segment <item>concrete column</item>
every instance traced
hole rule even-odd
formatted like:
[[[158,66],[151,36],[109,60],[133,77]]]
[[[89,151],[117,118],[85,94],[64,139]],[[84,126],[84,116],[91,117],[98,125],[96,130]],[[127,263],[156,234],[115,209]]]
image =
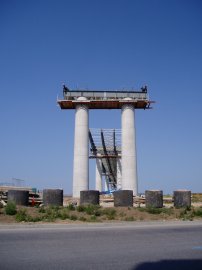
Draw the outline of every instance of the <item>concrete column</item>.
[[[122,178],[121,180],[122,176],[122,169],[121,158],[117,158],[117,190],[121,189],[121,182]]]
[[[99,191],[100,193],[102,190],[102,164],[101,159],[96,159],[96,176],[95,189]]]
[[[135,120],[134,109],[133,105],[127,104],[126,104],[122,106],[122,190],[132,190],[134,195],[137,195],[138,191],[137,167],[136,156],[136,152],[135,131]]]
[[[75,124],[74,147],[74,154],[73,177],[73,197],[75,198],[79,198],[80,196],[80,191],[89,189],[89,137],[88,139],[89,123],[88,108],[87,106],[82,104],[78,104],[76,107],[75,114]],[[81,97],[77,99],[80,100],[86,100],[86,98],[82,97]]]

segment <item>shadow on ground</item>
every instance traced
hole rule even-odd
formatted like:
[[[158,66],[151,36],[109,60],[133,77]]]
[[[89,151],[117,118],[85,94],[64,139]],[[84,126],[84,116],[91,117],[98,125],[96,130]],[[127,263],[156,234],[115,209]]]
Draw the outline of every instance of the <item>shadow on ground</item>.
[[[133,270],[182,270],[202,270],[202,259],[197,259],[199,260],[165,260],[154,262],[147,262],[140,264],[132,269]]]

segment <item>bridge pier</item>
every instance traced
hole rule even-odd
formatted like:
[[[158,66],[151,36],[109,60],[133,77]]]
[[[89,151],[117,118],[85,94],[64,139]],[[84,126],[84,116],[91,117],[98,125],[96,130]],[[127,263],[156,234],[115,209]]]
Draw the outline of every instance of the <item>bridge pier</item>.
[[[80,191],[89,189],[89,140],[88,136],[89,126],[89,114],[87,105],[79,104],[76,106],[75,115],[75,126],[74,149],[74,153],[73,176],[73,197],[75,198],[79,198],[80,196]],[[87,99],[83,97],[79,97],[78,100],[82,101]]]
[[[64,85],[63,88],[63,99],[58,99],[57,102],[60,106],[61,109],[70,110],[75,109],[75,128],[74,151],[73,180],[73,197],[78,198],[80,197],[80,191],[89,189],[89,156],[88,139],[90,139],[92,150],[92,158],[96,158],[97,152],[93,141],[89,132],[89,128],[88,111],[98,109],[121,109],[122,134],[121,145],[117,151],[114,138],[115,138],[115,132],[112,138],[112,149],[108,152],[103,133],[101,129],[101,137],[103,152],[102,154],[107,164],[101,163],[106,167],[103,171],[106,175],[106,190],[122,187],[122,190],[132,190],[133,195],[137,195],[138,191],[137,162],[136,158],[135,123],[135,109],[151,109],[150,105],[155,101],[150,101],[147,91],[147,86],[141,87],[140,91],[129,90],[125,91],[109,90],[96,91],[84,90],[71,90]],[[101,182],[102,175],[98,168],[98,164],[97,163],[96,174],[96,190],[102,190]],[[121,163],[117,157],[121,153]],[[109,159],[117,158],[117,163]]]
[[[134,106],[130,104],[124,104],[122,107],[122,145],[122,190],[131,190],[133,191],[133,195],[137,195],[138,191],[137,167],[136,154],[135,130],[135,123]]]

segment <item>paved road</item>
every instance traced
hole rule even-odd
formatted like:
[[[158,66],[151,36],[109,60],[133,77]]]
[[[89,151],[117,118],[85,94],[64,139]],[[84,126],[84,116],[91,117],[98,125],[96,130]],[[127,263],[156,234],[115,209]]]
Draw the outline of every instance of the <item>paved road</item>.
[[[10,226],[0,225],[0,270],[34,270],[49,269],[47,270],[80,269],[97,270],[102,269],[106,270],[111,269],[149,270],[153,269],[158,270],[176,270],[193,270],[202,269],[202,223],[198,222],[164,223],[131,223],[121,224],[96,224],[74,225],[12,225]]]

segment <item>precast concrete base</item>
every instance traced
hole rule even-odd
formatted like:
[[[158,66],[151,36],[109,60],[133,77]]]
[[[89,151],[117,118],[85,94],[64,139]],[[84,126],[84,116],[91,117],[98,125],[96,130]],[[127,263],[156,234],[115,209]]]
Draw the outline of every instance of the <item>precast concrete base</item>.
[[[190,207],[191,205],[191,191],[185,190],[176,190],[178,191],[174,191],[173,195],[174,201],[174,207],[178,208],[185,207]]]
[[[113,193],[114,197],[114,206],[117,207],[121,206],[122,207],[133,207],[133,190],[121,190],[117,191]]]
[[[23,190],[8,190],[8,201],[12,201],[16,203],[16,205],[28,206],[29,202],[29,191]]]
[[[63,190],[59,189],[44,189],[43,192],[43,204],[46,206],[52,205],[53,206],[63,206]]]
[[[95,190],[87,190],[83,191],[80,191],[80,205],[89,205],[87,204],[99,205],[99,191]]]
[[[147,208],[162,208],[163,206],[163,191],[161,190],[146,190],[145,193],[145,203]]]

